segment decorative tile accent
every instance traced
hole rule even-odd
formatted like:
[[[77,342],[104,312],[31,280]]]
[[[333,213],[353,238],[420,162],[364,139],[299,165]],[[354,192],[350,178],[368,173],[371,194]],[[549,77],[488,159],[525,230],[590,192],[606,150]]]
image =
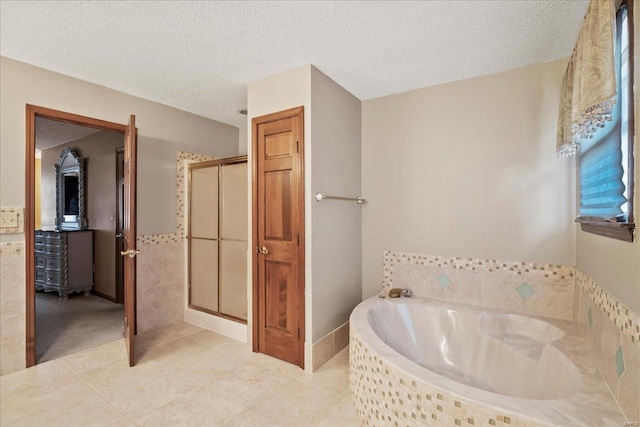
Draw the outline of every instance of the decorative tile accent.
[[[144,244],[149,245],[153,245],[179,242],[181,240],[177,234],[173,233],[174,234],[155,234],[143,235],[137,236],[137,245]]]
[[[619,347],[615,355],[616,366],[617,370],[617,375],[619,379],[625,371],[625,364],[621,346]]]
[[[535,294],[535,291],[530,285],[525,282],[516,289],[517,293],[525,299],[529,298]]]
[[[24,232],[24,207],[0,207],[0,234],[19,234]]]
[[[443,289],[448,287],[451,283],[451,281],[449,277],[445,274],[442,274],[437,280],[440,285]]]
[[[0,255],[5,256],[16,255],[18,256],[23,254],[25,250],[25,242],[4,242],[0,244]]]
[[[587,316],[589,328],[591,329],[593,324],[593,320],[592,311],[590,307]]]
[[[184,235],[184,202],[185,198],[184,189],[184,181],[185,177],[184,170],[184,160],[201,161],[214,160],[215,158],[210,156],[180,151],[177,151],[177,178],[176,182],[177,188],[177,202],[176,234],[180,240]]]
[[[588,276],[576,268],[576,277],[575,284],[587,294],[596,305],[620,330],[625,335],[629,336],[634,344],[640,346],[640,316],[632,311],[596,283]]]

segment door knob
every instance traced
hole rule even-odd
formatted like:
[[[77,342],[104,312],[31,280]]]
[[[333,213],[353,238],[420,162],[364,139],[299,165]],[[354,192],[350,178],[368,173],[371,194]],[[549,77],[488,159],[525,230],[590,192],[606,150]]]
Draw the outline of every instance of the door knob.
[[[269,253],[268,249],[265,246],[257,248],[257,252],[265,255]]]
[[[121,255],[124,256],[129,256],[129,258],[133,258],[138,254],[141,252],[139,250],[135,250],[131,249],[126,251],[121,251]]]
[[[122,238],[123,236],[123,234],[121,233],[119,233],[114,236],[117,238]]]

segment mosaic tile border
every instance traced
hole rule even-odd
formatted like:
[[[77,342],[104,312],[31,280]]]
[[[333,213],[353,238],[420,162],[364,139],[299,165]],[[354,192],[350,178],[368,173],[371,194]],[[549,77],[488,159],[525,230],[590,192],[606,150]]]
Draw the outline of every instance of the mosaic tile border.
[[[189,160],[198,162],[202,161],[213,160],[216,158],[210,156],[181,151],[177,151],[177,158],[176,162],[177,170],[176,188],[177,200],[176,210],[177,214],[176,223],[176,234],[181,237],[184,236],[184,203],[186,195],[184,193],[185,165],[184,160]]]
[[[19,242],[4,242],[0,243],[0,256],[22,256],[25,252],[25,241]]]
[[[575,284],[587,294],[592,300],[608,317],[620,330],[624,334],[630,337],[633,343],[640,346],[640,316],[632,311],[622,303],[598,285],[595,281],[578,269],[576,269]]]
[[[171,234],[155,234],[143,235],[137,236],[136,240],[138,245],[140,244],[153,245],[171,243],[180,241],[182,239],[175,233]]]
[[[7,213],[11,214],[15,214],[17,218],[17,222],[16,227],[0,227],[0,234],[20,234],[24,232],[24,207],[0,207],[0,214],[4,214]]]
[[[558,276],[562,279],[573,277],[575,268],[571,266],[548,264],[493,260],[487,259],[480,259],[457,257],[448,257],[433,255],[426,255],[388,251],[383,251],[383,289],[387,290],[391,288],[393,284],[392,272],[395,266],[400,263],[418,265],[433,266],[463,270],[495,272],[496,271],[507,271],[515,273],[519,275],[533,271],[542,271],[546,277]]]
[[[428,425],[501,427],[508,426],[531,427],[544,425],[518,418],[516,414],[497,411],[474,404],[469,401],[438,390],[420,379],[406,379],[406,373],[402,373],[370,349],[352,327],[350,332],[349,371],[351,392],[358,415],[365,426],[421,426]]]

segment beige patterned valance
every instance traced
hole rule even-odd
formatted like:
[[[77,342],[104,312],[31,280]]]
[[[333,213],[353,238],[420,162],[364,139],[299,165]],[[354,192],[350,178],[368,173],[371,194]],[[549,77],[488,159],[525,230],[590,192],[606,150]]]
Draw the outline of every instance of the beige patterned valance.
[[[614,54],[615,48],[615,6],[613,0],[591,0],[576,44],[565,74],[562,86],[558,119],[557,154],[561,157],[567,157],[576,153],[579,144],[582,139],[590,138],[597,128],[603,127],[605,122],[611,120],[611,110],[616,101],[616,84]]]

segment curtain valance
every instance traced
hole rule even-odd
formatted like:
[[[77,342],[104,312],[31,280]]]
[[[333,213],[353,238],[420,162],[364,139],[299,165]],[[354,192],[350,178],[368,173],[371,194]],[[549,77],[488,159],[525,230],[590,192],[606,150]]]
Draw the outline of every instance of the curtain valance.
[[[563,79],[558,118],[557,153],[559,157],[567,157],[575,154],[582,139],[592,137],[594,132],[606,122],[611,120],[611,111],[616,102],[615,45],[615,6],[613,0],[591,0],[576,44]]]

